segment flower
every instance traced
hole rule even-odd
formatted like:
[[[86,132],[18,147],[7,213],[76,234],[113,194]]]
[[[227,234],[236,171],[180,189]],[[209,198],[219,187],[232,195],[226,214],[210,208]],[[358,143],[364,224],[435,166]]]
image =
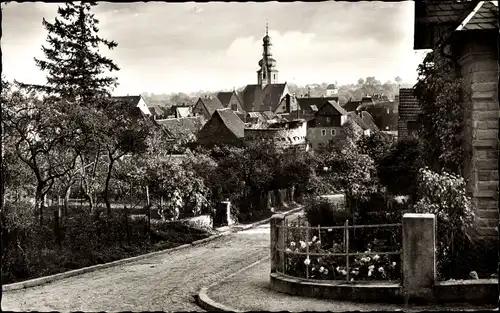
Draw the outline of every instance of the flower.
[[[374,265],[370,265],[368,268],[369,270],[373,270],[374,269]]]
[[[313,235],[312,242],[314,242],[318,239],[316,238],[318,237],[314,236]]]
[[[366,257],[366,262],[370,262],[371,258],[370,257]]]
[[[296,245],[296,244],[293,240],[290,244],[291,247],[295,247]]]
[[[354,278],[351,278],[350,280],[351,282],[354,281]]]
[[[380,256],[379,255],[375,255],[373,258],[374,261],[378,261],[380,258]]]
[[[383,267],[379,267],[378,271],[381,273],[383,273],[384,272],[384,268]]]
[[[372,276],[372,271],[371,269],[368,273],[368,276]]]
[[[396,266],[396,262],[392,262],[391,266],[392,264],[392,267],[394,267]]]
[[[310,264],[310,260],[311,259],[307,258],[304,260],[304,264],[307,266]]]
[[[331,232],[333,230],[330,228],[326,230],[329,232]]]
[[[324,271],[324,267],[322,265],[319,270],[319,272],[323,272]]]
[[[306,248],[307,245],[306,244],[304,241],[300,241],[300,245],[302,249]]]
[[[315,242],[317,243],[316,244],[319,246],[321,246],[321,241],[319,240]]]
[[[311,271],[315,271],[315,267],[312,267]]]
[[[351,271],[351,274],[356,275],[360,274],[359,273],[359,271],[355,270]]]
[[[341,271],[342,275],[347,275],[347,271],[345,270],[343,270]]]
[[[286,248],[285,251],[287,252],[291,252],[291,249],[290,248]]]
[[[327,275],[328,273],[328,269],[324,269],[324,270],[323,274]]]
[[[336,271],[339,272],[340,272],[340,267],[336,267]]]

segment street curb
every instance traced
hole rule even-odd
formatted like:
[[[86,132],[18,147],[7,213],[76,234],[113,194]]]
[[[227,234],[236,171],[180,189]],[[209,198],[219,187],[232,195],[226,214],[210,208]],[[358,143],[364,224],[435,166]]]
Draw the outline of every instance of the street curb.
[[[105,263],[68,271],[48,276],[36,278],[20,282],[4,285],[2,287],[2,291],[13,291],[43,285],[55,281],[91,272],[137,261],[163,254],[167,254],[179,250],[203,244],[226,235],[232,234],[234,231],[226,231],[219,234],[213,235],[203,239],[195,241],[191,243],[168,249],[153,252],[137,256]],[[239,230],[245,230],[268,222],[271,219],[267,219],[246,226]],[[302,209],[302,206],[299,207],[282,214],[291,214],[293,211]]]
[[[227,312],[244,312],[239,310],[226,306],[211,299],[208,295],[209,289],[240,273],[245,271],[265,261],[269,260],[270,257],[268,256],[253,263],[231,274],[219,281],[215,282],[210,285],[206,287],[201,288],[200,292],[198,293],[197,302],[200,307],[208,311]]]
[[[203,239],[176,247],[168,249],[153,252],[137,256],[102,264],[99,264],[52,275],[43,277],[36,278],[20,282],[4,285],[2,287],[2,291],[12,291],[43,285],[54,281],[63,279],[111,267],[145,259],[159,255],[169,253],[204,243],[229,234],[232,232],[228,231],[220,234],[213,235]]]
[[[227,279],[234,276],[255,266],[266,260],[269,260],[270,256],[268,256],[245,267],[226,277],[219,281],[213,283],[206,287],[201,288],[200,292],[198,293],[197,302],[200,307],[208,311],[227,312],[242,312],[244,311],[234,309],[217,302],[211,299],[207,294],[209,289],[221,283]],[[267,219],[251,224],[241,228],[240,230],[246,230],[269,222],[271,218],[267,218]],[[297,212],[302,210],[304,206],[300,204],[297,208],[284,212],[279,213],[286,216]]]

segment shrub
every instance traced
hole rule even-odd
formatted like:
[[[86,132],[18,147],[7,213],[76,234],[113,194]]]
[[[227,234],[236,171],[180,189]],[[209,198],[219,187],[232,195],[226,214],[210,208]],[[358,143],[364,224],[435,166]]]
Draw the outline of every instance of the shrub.
[[[469,246],[473,243],[468,233],[472,228],[474,224],[474,218],[473,205],[470,198],[466,195],[465,184],[465,180],[461,177],[444,172],[440,174],[433,172],[427,168],[420,170],[418,185],[419,200],[414,207],[414,211],[422,213],[432,213],[436,215],[437,221],[437,229],[438,265],[441,276],[457,275],[461,276],[458,265],[463,258],[460,254],[459,246]],[[447,270],[448,274],[444,273],[446,267],[452,271]]]
[[[418,179],[419,169],[425,166],[422,156],[422,146],[420,140],[414,137],[410,137],[398,141],[386,156],[382,158],[377,169],[379,179],[381,184],[387,187],[387,191],[395,195],[409,195],[414,197],[416,194],[416,185],[415,183]]]
[[[306,218],[311,226],[335,226],[344,225],[345,221],[349,219],[352,219],[352,215],[346,211],[345,206],[334,204],[327,200],[316,197],[313,197],[308,199],[305,205],[305,214]]]

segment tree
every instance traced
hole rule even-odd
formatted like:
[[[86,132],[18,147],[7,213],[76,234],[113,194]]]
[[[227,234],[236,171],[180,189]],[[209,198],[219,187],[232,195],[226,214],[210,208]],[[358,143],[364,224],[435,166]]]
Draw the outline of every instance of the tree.
[[[422,142],[417,138],[411,137],[400,140],[394,145],[386,156],[381,159],[378,168],[378,174],[381,184],[387,187],[388,191],[395,195],[411,195],[414,201],[417,193],[417,187],[415,183],[418,179],[419,171],[425,164],[422,155]]]
[[[47,71],[47,84],[42,86],[38,85],[28,85],[33,89],[45,92],[50,95],[76,102],[80,105],[92,105],[94,99],[109,94],[109,88],[117,85],[116,78],[103,76],[106,71],[115,71],[119,70],[118,66],[110,59],[101,55],[98,46],[103,45],[110,49],[115,48],[118,43],[101,38],[97,35],[99,22],[90,11],[98,3],[92,2],[81,2],[75,3],[67,2],[64,7],[58,7],[58,16],[52,24],[43,19],[43,25],[48,32],[48,47],[42,46],[46,59],[35,59],[36,65],[42,70]]]
[[[377,132],[370,136],[363,136],[358,140],[357,144],[359,148],[360,153],[369,155],[377,164],[386,156],[389,151],[392,144],[392,141],[390,137],[382,132]]]
[[[44,201],[46,195],[54,184],[55,180],[65,175],[75,167],[78,147],[78,128],[72,123],[76,122],[58,109],[68,104],[39,99],[34,92],[26,93],[19,91],[12,94],[4,104],[4,109],[2,119],[3,128],[12,136],[13,148],[18,158],[29,167],[36,180],[35,207],[41,225],[43,221]]]
[[[427,163],[433,171],[439,172],[443,170],[456,174],[461,174],[463,165],[466,161],[464,156],[469,154],[464,149],[463,140],[463,130],[465,125],[463,106],[458,104],[463,103],[463,81],[458,75],[457,70],[453,64],[449,63],[437,68],[434,65],[432,54],[428,54],[423,63],[418,66],[419,79],[415,87],[415,94],[419,102],[422,112],[420,118],[422,126],[419,135],[424,139],[424,150]]]
[[[394,80],[399,86],[403,80],[402,79],[400,76],[396,76]]]

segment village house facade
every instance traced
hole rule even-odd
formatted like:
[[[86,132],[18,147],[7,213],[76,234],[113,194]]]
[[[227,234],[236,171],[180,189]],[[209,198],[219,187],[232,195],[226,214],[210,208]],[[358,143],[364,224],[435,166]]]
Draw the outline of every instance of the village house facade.
[[[498,75],[498,26],[497,22],[498,4],[491,1],[442,1],[438,2],[424,1],[415,1],[415,28],[414,49],[433,49],[435,67],[445,62],[452,62],[460,75],[464,82],[464,100],[461,104],[465,110],[464,148],[467,153],[463,171],[469,193],[473,198],[479,219],[477,228],[479,236],[495,238],[497,234],[495,227],[498,223],[499,173],[498,175],[499,149],[498,140],[499,136]]]
[[[398,110],[398,138],[404,138],[410,136],[415,133],[419,127],[418,118],[421,111],[419,106],[418,99],[414,96],[412,88],[400,88],[398,98],[397,96]]]

